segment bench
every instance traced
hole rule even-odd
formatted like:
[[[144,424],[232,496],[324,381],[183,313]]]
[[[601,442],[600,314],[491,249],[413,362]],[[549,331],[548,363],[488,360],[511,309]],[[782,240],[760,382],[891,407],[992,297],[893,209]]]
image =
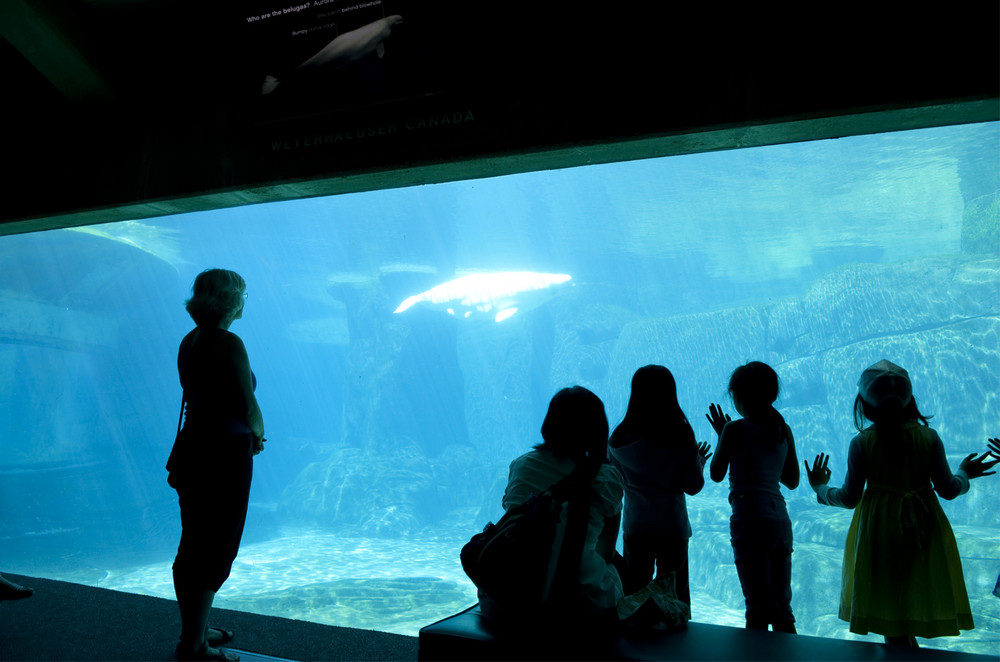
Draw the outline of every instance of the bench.
[[[617,635],[599,640],[552,640],[536,632],[519,636],[500,632],[484,618],[477,604],[457,614],[423,627],[418,634],[418,660],[425,662],[470,660],[571,660],[595,659],[602,660],[692,660],[827,660],[892,661],[915,660],[961,660],[983,662],[996,658],[925,648],[915,650],[873,643],[759,631],[693,622],[683,629],[669,632],[647,632]]]

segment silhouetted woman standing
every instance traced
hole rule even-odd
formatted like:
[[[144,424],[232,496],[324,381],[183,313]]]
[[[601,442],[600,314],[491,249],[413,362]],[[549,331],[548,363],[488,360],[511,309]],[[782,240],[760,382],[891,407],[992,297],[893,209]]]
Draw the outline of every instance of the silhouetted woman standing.
[[[173,569],[175,590],[182,621],[182,631],[177,650],[178,660],[239,660],[215,647],[232,640],[232,632],[207,626],[208,616],[216,593],[228,577],[242,537],[252,476],[252,457],[263,449],[264,435],[263,421],[254,393],[256,384],[242,340],[228,330],[233,321],[241,319],[247,290],[242,276],[231,271],[213,268],[198,275],[186,307],[197,326],[181,342],[178,357],[178,368],[186,405],[183,429],[179,433],[167,465],[170,485],[177,490],[181,512],[182,534]]]

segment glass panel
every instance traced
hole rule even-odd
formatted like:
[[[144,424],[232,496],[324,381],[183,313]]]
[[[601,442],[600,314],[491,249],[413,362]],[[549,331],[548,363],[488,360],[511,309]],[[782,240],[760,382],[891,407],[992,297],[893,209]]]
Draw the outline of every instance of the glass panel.
[[[858,374],[883,357],[909,368],[920,407],[943,438],[951,467],[1000,433],[1000,292],[998,124],[983,124],[657,159],[254,206],[0,238],[0,358],[5,374],[0,432],[2,570],[172,598],[170,563],[180,531],[176,500],[162,469],[173,440],[181,396],[175,360],[179,340],[193,325],[182,307],[196,274],[209,266],[237,270],[249,283],[245,314],[232,328],[247,345],[270,442],[256,460],[247,534],[217,606],[407,634],[476,601],[458,562],[458,549],[488,521],[498,519],[508,463],[540,440],[539,426],[550,396],[563,385],[582,384],[603,397],[613,427],[624,413],[632,372],[648,362],[667,365],[676,377],[681,404],[700,439],[716,442],[704,415],[710,402],[725,403],[728,375],[739,364],[756,358],[776,367],[784,389],[777,406],[795,432],[800,459],[829,451],[835,483],[844,478]],[[786,496],[794,527],[793,604],[802,634],[851,637],[837,615],[842,552],[852,512],[819,506],[804,481]],[[987,477],[943,507],[956,532],[978,630],[927,644],[993,654],[999,602],[991,595],[1000,565],[996,477]],[[694,620],[743,626],[743,600],[729,545],[727,485],[710,483],[687,503],[695,532],[690,544]]]

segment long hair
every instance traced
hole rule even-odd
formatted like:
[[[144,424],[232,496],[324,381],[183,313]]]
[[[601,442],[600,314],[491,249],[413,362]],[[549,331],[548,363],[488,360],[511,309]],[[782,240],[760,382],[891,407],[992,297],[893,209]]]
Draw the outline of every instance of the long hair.
[[[622,420],[611,435],[611,446],[616,447],[625,445],[640,437],[645,437],[654,443],[666,446],[694,440],[694,433],[678,401],[676,383],[672,373],[665,366],[653,364],[642,367],[635,372],[631,381],[631,392],[626,412]]]
[[[780,392],[780,383],[777,373],[768,365],[759,361],[752,361],[735,369],[731,376],[728,387],[728,391],[734,402],[739,401],[744,412],[744,417],[762,427],[775,444],[786,442],[787,430],[783,417],[773,406]]]
[[[895,443],[902,439],[902,426],[908,422],[915,421],[924,426],[929,426],[928,419],[933,417],[923,415],[918,409],[915,398],[911,397],[905,406],[899,406],[897,401],[890,400],[886,404],[877,407],[868,403],[858,394],[855,399],[854,406],[854,420],[855,426],[859,432],[865,430],[865,420],[873,422],[877,437],[881,443]]]
[[[551,451],[556,456],[570,458],[577,462],[587,459],[603,463],[607,457],[608,424],[603,403],[592,391],[580,386],[574,386],[562,389],[553,396],[541,428],[543,443],[536,445],[536,449]]]
[[[223,269],[209,269],[200,273],[196,278],[192,287],[192,297],[185,302],[186,309],[196,324],[200,326],[212,326],[227,321],[232,321],[243,307],[243,295],[246,289],[246,283],[238,273]]]

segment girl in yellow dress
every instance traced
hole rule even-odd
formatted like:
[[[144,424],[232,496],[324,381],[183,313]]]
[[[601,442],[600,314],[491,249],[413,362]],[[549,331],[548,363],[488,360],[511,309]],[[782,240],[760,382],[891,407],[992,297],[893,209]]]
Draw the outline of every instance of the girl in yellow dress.
[[[916,636],[928,638],[957,634],[974,627],[956,540],[936,495],[949,500],[967,492],[970,479],[996,472],[985,471],[997,463],[974,453],[964,459],[955,475],[950,471],[941,439],[917,408],[907,371],[884,359],[862,372],[855,404],[855,423],[860,433],[850,443],[845,484],[839,488],[830,487],[829,455],[817,454],[812,468],[805,462],[807,476],[821,504],[855,509],[845,547],[839,617],[850,623],[850,631],[858,634],[879,633],[887,643],[916,647]],[[865,419],[874,424],[863,428]]]

